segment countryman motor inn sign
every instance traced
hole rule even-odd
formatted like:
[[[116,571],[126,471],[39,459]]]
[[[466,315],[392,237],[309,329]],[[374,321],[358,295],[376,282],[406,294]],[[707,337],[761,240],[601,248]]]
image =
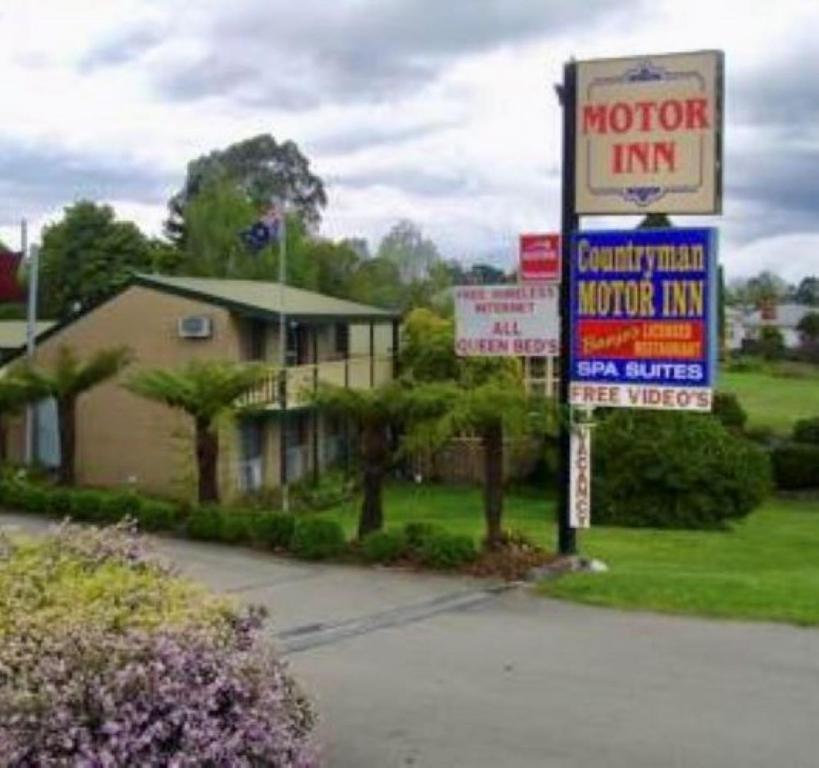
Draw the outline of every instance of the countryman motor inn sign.
[[[721,206],[721,147],[723,59],[721,51],[701,52],[579,62],[577,66],[576,145],[576,210],[577,214],[718,213]]]
[[[570,402],[574,405],[709,411],[712,403],[712,389],[716,364],[716,286],[715,229],[678,229],[578,232],[572,237],[571,292]]]

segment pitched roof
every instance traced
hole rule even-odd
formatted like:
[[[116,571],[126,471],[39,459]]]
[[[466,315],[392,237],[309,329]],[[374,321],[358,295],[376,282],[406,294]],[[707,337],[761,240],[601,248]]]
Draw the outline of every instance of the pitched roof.
[[[748,316],[746,323],[750,326],[772,326],[788,328],[795,328],[806,314],[819,311],[819,308],[806,305],[796,304],[777,304],[775,307],[775,317],[770,319],[763,318],[761,310],[756,310]]]
[[[27,322],[24,320],[4,320],[0,322],[0,350],[10,350],[23,347],[26,343],[26,336]],[[55,325],[55,321],[38,321],[36,325],[36,334],[37,336]]]
[[[196,277],[175,277],[160,275],[138,274],[134,280],[135,284],[213,303],[244,314],[264,316],[279,316],[283,310],[288,316],[307,320],[360,319],[364,320],[397,318],[399,313],[288,286],[281,292],[278,283],[262,281]],[[282,293],[284,302],[282,307]]]

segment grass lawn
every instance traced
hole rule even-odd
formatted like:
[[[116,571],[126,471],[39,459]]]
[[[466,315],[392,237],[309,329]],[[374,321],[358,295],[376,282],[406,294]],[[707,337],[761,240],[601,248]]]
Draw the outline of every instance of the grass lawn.
[[[596,527],[580,534],[581,553],[606,561],[611,571],[603,574],[573,574],[538,585],[543,594],[597,605],[675,613],[819,625],[819,500],[791,502],[775,498],[729,532],[688,532]],[[470,535],[478,542],[483,535],[482,498],[479,488],[432,485],[391,484],[385,492],[385,523],[387,529],[420,520],[438,523],[450,531]],[[523,531],[543,546],[554,548],[554,497],[544,490],[522,489],[506,494],[505,528]],[[340,520],[351,537],[355,532],[359,501],[355,501],[322,513]]]
[[[800,418],[819,416],[819,376],[794,378],[775,376],[767,373],[747,372],[725,372],[720,375],[719,389],[736,394],[749,416],[748,427],[763,426],[772,428],[775,432],[784,436],[790,433],[793,423]]]
[[[482,498],[480,488],[439,485],[416,485],[408,483],[398,483],[387,486],[384,499],[385,529],[401,527],[408,522],[422,521],[436,523],[453,533],[472,535],[478,544],[484,533]],[[507,529],[522,531],[541,544],[551,549],[554,545],[554,503],[553,494],[532,489],[521,489],[508,492],[505,498],[505,525]],[[360,502],[360,498],[322,513],[340,521],[349,537],[356,533]]]
[[[730,618],[779,621],[808,625],[819,624],[819,501],[794,501],[772,500],[730,532],[687,532],[594,528],[582,534],[581,547],[584,554],[602,559],[612,570],[603,574],[573,574],[539,585],[539,590],[545,595],[605,606]]]

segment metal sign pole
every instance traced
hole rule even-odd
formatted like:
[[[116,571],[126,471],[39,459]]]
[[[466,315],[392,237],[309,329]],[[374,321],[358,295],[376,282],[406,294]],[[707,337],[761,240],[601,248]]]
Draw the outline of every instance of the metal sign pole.
[[[558,552],[562,555],[572,555],[577,553],[576,531],[571,525],[570,512],[571,410],[569,402],[570,364],[570,346],[571,340],[570,317],[571,234],[578,229],[579,219],[575,209],[576,92],[577,68],[573,59],[564,64],[563,85],[558,87],[558,95],[563,111],[562,163],[561,272],[560,295],[560,327],[559,406],[561,410],[559,425],[559,457],[557,521],[558,533]]]
[[[285,288],[286,276],[286,210],[283,199],[279,211],[279,360],[281,381],[280,390],[281,401],[280,406],[281,421],[280,426],[280,461],[282,509],[285,513],[289,512],[289,497],[287,463],[287,426],[286,422],[287,404],[286,368],[287,364],[287,331],[286,296]]]

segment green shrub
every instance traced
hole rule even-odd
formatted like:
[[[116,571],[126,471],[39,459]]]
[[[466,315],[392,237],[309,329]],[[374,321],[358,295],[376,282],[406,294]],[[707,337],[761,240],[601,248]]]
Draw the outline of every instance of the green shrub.
[[[62,518],[72,515],[72,492],[64,488],[55,488],[50,492],[48,514]]]
[[[819,446],[808,443],[790,443],[777,446],[771,454],[774,478],[778,488],[785,490],[795,490],[819,487]]]
[[[819,445],[819,417],[798,420],[793,427],[793,440],[799,443]]]
[[[294,554],[305,559],[317,560],[335,557],[341,554],[346,546],[344,532],[340,524],[334,520],[309,516],[297,519],[291,543],[291,549]]]
[[[289,514],[270,512],[262,512],[255,515],[252,521],[252,527],[253,539],[259,543],[272,548],[289,548],[292,540],[295,528],[295,517]]]
[[[193,539],[207,541],[220,541],[222,538],[222,530],[224,515],[218,508],[210,507],[202,507],[192,511],[187,521],[187,532],[189,537]]]
[[[154,499],[141,499],[135,515],[140,529],[146,531],[174,530],[177,525],[177,509],[172,503]]]
[[[405,532],[400,530],[393,530],[389,531],[376,531],[365,536],[361,543],[361,556],[368,562],[390,563],[405,557],[409,551],[409,545]]]
[[[104,492],[93,490],[75,490],[70,492],[70,513],[72,518],[79,521],[92,522],[103,522],[106,520],[107,502],[109,498]]]
[[[420,548],[419,555],[422,563],[433,568],[445,570],[455,569],[471,562],[477,557],[477,553],[474,542],[470,537],[446,532],[438,532],[426,538]]]
[[[594,437],[593,462],[593,520],[602,524],[675,528],[720,528],[726,521],[746,516],[763,500],[770,487],[770,463],[766,453],[756,445],[729,432],[713,416],[680,412],[621,410],[611,411],[600,423]]]
[[[726,428],[741,432],[747,421],[747,414],[741,405],[736,394],[728,392],[716,392],[713,401],[712,413]]]
[[[48,489],[35,485],[27,485],[20,488],[20,505],[25,511],[40,514],[46,513],[49,507],[50,493]]]
[[[351,497],[353,489],[353,482],[341,472],[335,471],[328,473],[322,474],[317,482],[310,480],[305,480],[294,485],[292,489],[293,501],[298,509],[313,510],[317,511],[330,508],[347,500]]]
[[[746,429],[744,433],[746,438],[754,442],[763,446],[769,446],[777,441],[777,436],[775,431],[770,425],[754,425]]]
[[[248,543],[253,540],[253,523],[254,513],[236,510],[222,510],[221,535],[221,540],[226,543],[234,544],[241,543]]]
[[[404,532],[407,542],[409,548],[414,551],[418,551],[429,537],[444,532],[440,526],[433,523],[425,522],[410,522],[405,525]]]

